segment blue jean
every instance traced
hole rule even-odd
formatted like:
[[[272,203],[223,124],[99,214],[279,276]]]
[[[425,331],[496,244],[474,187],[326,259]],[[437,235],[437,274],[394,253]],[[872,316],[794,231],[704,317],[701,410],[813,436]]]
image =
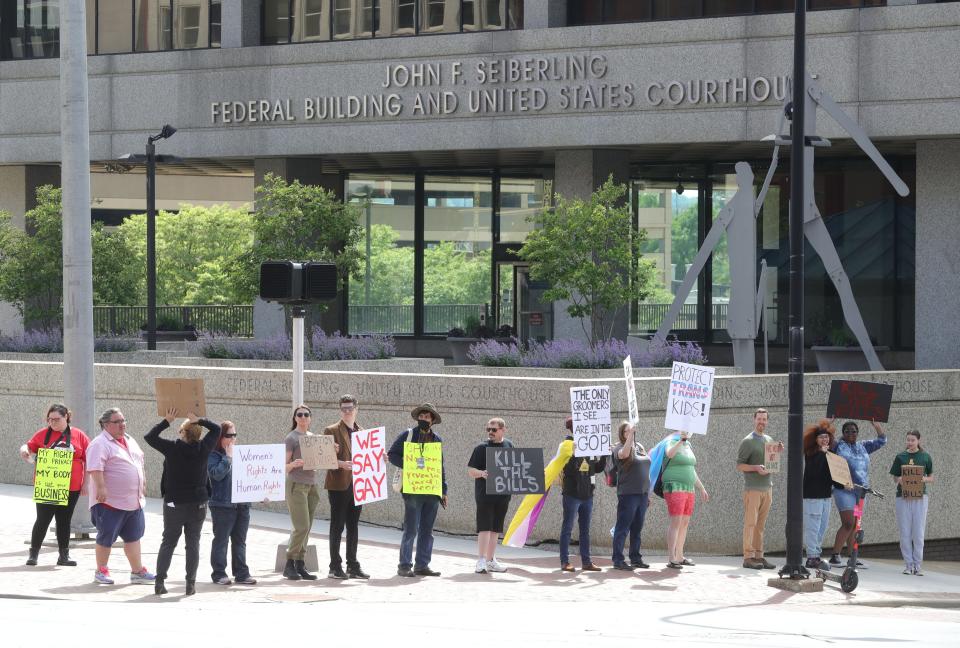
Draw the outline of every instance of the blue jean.
[[[593,498],[580,499],[567,495],[562,495],[562,505],[563,511],[560,537],[559,542],[560,559],[561,565],[569,564],[569,548],[575,515],[578,519],[579,533],[579,549],[582,565],[587,565],[592,563],[590,552],[590,528],[593,504]]]
[[[812,498],[803,500],[803,539],[807,557],[812,558],[820,557],[822,552],[822,542],[828,528],[832,506],[832,498]]]
[[[404,495],[404,518],[400,551],[399,568],[407,568],[422,569],[428,567],[432,556],[433,538],[432,531],[437,516],[441,498],[433,495]],[[416,540],[416,561],[412,563],[413,547]]]
[[[642,557],[640,553],[641,535],[649,500],[649,493],[640,494],[618,495],[617,518],[614,533],[612,553],[612,560],[615,565],[624,563],[623,550],[628,530],[630,535],[630,540],[628,556],[631,562],[640,562]]]
[[[229,542],[231,550],[231,569],[235,579],[245,579],[251,575],[246,561],[246,539],[250,517],[250,507],[241,505],[237,507],[224,507],[214,506],[210,507],[214,537],[212,543],[210,559],[212,570],[211,577],[213,581],[227,576],[227,548]]]

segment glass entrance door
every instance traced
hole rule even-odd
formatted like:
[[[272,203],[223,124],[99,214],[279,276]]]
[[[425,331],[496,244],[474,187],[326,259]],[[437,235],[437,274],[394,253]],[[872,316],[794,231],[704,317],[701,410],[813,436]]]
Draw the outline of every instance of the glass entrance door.
[[[505,323],[511,326],[517,338],[523,341],[533,340],[542,342],[553,338],[552,303],[543,299],[543,293],[547,288],[546,283],[533,280],[529,274],[529,266],[521,264],[502,262],[497,265],[498,292],[497,325],[502,327]]]

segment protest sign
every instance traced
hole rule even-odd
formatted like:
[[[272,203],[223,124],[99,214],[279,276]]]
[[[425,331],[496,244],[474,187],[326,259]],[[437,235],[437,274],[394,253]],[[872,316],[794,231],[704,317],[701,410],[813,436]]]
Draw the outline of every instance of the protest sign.
[[[781,470],[781,457],[783,448],[779,442],[772,442],[770,443],[765,443],[765,454],[764,467],[766,471],[772,474],[778,474]]]
[[[664,428],[671,430],[686,431],[691,433],[706,434],[712,397],[715,368],[675,362],[672,366]]]
[[[570,388],[571,409],[573,424],[574,456],[597,456],[609,454],[611,442],[610,401],[610,389],[608,385],[598,386],[574,387]]]
[[[638,406],[634,382],[633,371],[631,357],[628,355],[623,362],[625,378],[628,409],[628,420],[632,425],[636,425],[639,421],[639,417]]]
[[[303,470],[337,469],[339,465],[336,453],[334,436],[328,435],[321,435],[305,434],[300,439],[301,457],[304,463]]]
[[[853,482],[848,463],[846,459],[832,452],[827,452],[828,467],[832,481],[843,485],[852,484]]]
[[[203,379],[169,378],[155,378],[155,389],[157,401],[157,414],[164,417],[168,409],[173,408],[177,409],[180,416],[184,417],[191,412],[198,417],[206,416]]]
[[[486,480],[486,495],[533,494],[545,494],[545,478],[543,452],[542,448],[512,448],[486,447],[486,469],[488,473]]]
[[[283,501],[285,497],[285,458],[286,448],[284,444],[265,444],[261,445],[233,445],[231,499],[232,503],[272,501]]]
[[[924,488],[923,477],[925,473],[925,467],[922,465],[901,465],[901,479],[900,483],[901,495],[904,499],[922,499],[924,495]]]
[[[61,448],[56,449],[40,448],[36,455],[36,463],[33,501],[37,503],[64,506],[68,504],[70,482],[74,451]]]
[[[386,452],[385,448],[386,438],[384,426],[373,429],[353,432],[351,438],[351,453],[353,465],[353,486],[354,502],[357,506],[382,500],[387,499],[388,493],[386,474]]]
[[[442,452],[441,443],[421,443],[405,442],[403,452],[402,492],[406,494],[424,494],[442,496]]]
[[[858,381],[840,380],[832,380],[826,415],[829,419],[834,417],[882,422],[888,421],[892,399],[893,385]]]

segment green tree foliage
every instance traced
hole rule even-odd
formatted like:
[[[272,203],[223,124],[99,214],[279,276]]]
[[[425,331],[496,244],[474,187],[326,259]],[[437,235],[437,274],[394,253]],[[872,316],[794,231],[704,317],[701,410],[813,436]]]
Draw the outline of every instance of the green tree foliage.
[[[442,241],[426,249],[424,253],[424,274],[426,278],[424,288],[424,301],[428,304],[482,304],[490,301],[490,282],[491,250],[487,249],[472,253],[457,249],[454,242]]]
[[[38,188],[36,193],[37,205],[25,214],[26,233],[14,225],[9,214],[0,212],[0,299],[13,303],[29,326],[36,328],[52,328],[62,326],[62,288],[63,282],[61,189],[46,185]],[[134,284],[135,269],[130,263],[131,251],[122,237],[105,232],[101,223],[94,223],[92,227],[93,273],[94,303],[131,303],[136,295],[130,288]]]
[[[409,305],[413,303],[414,248],[409,246],[397,246],[399,235],[393,227],[383,224],[373,224],[371,228],[371,253],[369,258],[371,279],[368,293],[365,281],[366,256],[365,249],[365,237],[358,245],[363,256],[357,278],[351,281],[350,301],[355,304],[384,305]]]
[[[612,176],[585,201],[578,199],[569,200],[557,195],[555,210],[546,209],[534,218],[537,226],[530,234],[518,255],[530,263],[531,276],[535,279],[548,281],[552,287],[543,294],[546,300],[570,300],[567,310],[572,317],[579,318],[586,334],[586,317],[596,322],[589,332],[592,343],[610,339],[616,315],[635,300],[643,300],[656,284],[656,269],[651,261],[642,259],[641,247],[645,237],[645,231],[634,232],[630,208],[623,201],[627,186],[614,183]]]
[[[184,205],[178,213],[158,212],[156,221],[157,304],[218,304],[247,303],[252,300],[252,296],[237,289],[229,274],[229,266],[237,259],[249,254],[253,244],[253,216],[244,208],[233,208],[226,205],[203,207]],[[125,219],[118,232],[134,252],[128,262],[137,268],[135,287],[138,303],[146,303],[146,214],[138,214]]]
[[[262,185],[256,188],[257,204],[253,219],[254,241],[249,251],[234,258],[229,268],[233,289],[248,302],[258,294],[260,263],[267,260],[293,260],[334,262],[342,278],[351,275],[357,278],[364,250],[359,244],[362,239],[362,228],[359,223],[360,211],[357,206],[339,201],[334,193],[317,186],[303,185],[299,181],[287,182],[275,175],[267,174]]]

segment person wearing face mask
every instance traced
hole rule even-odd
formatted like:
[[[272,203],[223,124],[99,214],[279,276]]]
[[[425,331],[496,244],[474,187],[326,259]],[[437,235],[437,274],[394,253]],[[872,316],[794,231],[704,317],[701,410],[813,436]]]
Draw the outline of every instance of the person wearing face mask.
[[[479,574],[504,572],[508,570],[495,559],[495,551],[499,535],[503,532],[505,518],[511,499],[510,495],[491,495],[486,493],[486,481],[488,477],[486,448],[490,447],[497,448],[513,448],[512,442],[505,438],[507,430],[505,421],[501,418],[491,418],[486,425],[487,441],[475,447],[468,462],[468,475],[475,480],[476,524],[477,531],[478,557],[475,572]]]
[[[26,565],[33,566],[37,564],[40,548],[52,520],[56,519],[56,535],[59,552],[57,566],[76,566],[76,562],[69,557],[69,540],[71,519],[83,485],[87,450],[89,439],[82,430],[70,426],[71,413],[63,404],[52,404],[48,410],[46,417],[47,425],[39,430],[24,444],[20,447],[19,454],[24,461],[32,462],[39,449],[58,449],[71,451],[73,455],[71,469],[67,505],[36,503],[36,518],[31,536],[31,542]]]
[[[895,457],[890,472],[897,484],[896,501],[896,517],[899,527],[901,552],[906,565],[902,574],[923,576],[922,566],[925,532],[925,526],[928,504],[927,484],[934,481],[932,458],[920,445],[920,431],[912,430],[906,434],[906,449]],[[923,493],[921,498],[905,498],[901,485],[902,470],[904,466],[923,466]]]
[[[218,443],[209,456],[207,465],[212,487],[209,505],[214,535],[212,543],[210,559],[212,571],[211,578],[214,583],[227,586],[232,582],[227,573],[227,549],[229,544],[231,552],[231,567],[235,583],[245,585],[254,585],[257,581],[251,577],[249,568],[246,562],[246,539],[250,518],[250,503],[232,503],[232,467],[233,451],[237,436],[237,429],[232,421],[223,421],[220,425],[221,432]]]
[[[447,484],[441,458],[442,495],[416,494],[403,493],[404,509],[404,518],[398,570],[398,575],[402,577],[425,576],[439,576],[441,572],[430,569],[429,565],[432,555],[433,537],[432,533],[439,507],[447,505]],[[408,442],[422,445],[429,443],[442,443],[440,437],[434,432],[433,427],[441,422],[440,413],[429,403],[425,403],[414,408],[410,413],[417,425],[406,430],[395,439],[388,453],[389,462],[397,468],[404,469],[404,443]],[[416,542],[416,557],[413,563],[414,542]]]

